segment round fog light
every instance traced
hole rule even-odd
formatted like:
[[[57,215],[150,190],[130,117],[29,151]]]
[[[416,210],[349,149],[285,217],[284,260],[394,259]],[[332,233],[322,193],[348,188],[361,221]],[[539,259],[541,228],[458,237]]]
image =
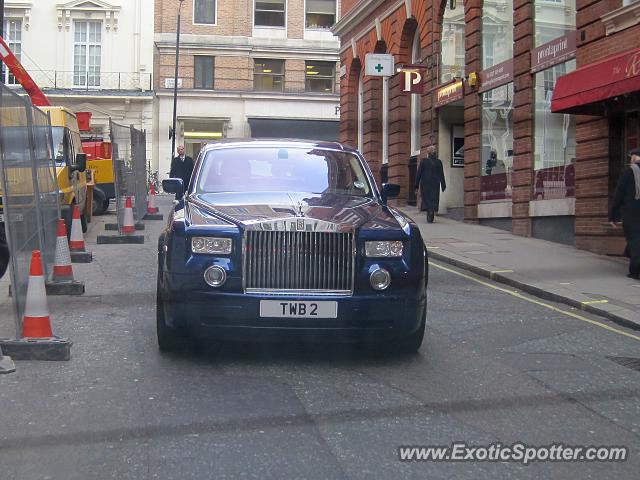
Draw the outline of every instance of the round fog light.
[[[207,284],[212,287],[219,287],[223,285],[226,281],[226,271],[220,266],[215,265],[206,269],[204,273],[204,279]]]
[[[373,289],[381,291],[386,289],[390,286],[391,280],[390,275],[388,271],[382,268],[378,268],[370,274],[370,283]]]

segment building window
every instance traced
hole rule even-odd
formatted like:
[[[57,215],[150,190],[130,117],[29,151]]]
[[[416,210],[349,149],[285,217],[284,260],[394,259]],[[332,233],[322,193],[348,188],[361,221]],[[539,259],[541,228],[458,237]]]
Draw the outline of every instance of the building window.
[[[465,32],[464,9],[463,2],[457,2],[456,8],[451,9],[447,6],[444,14],[442,28],[441,54],[440,83],[446,83],[457,77],[461,78],[464,77],[465,57]]]
[[[194,20],[193,20],[195,24],[207,24],[212,25],[216,23],[216,4],[215,0],[194,0]]]
[[[483,69],[489,68],[495,65],[513,58],[513,0],[496,0],[484,4],[482,18],[483,54]]]
[[[22,22],[21,20],[8,19],[4,21],[4,38],[9,47],[20,62],[21,59],[21,44]],[[13,75],[2,61],[1,63],[2,67],[2,78],[4,83],[7,84],[14,85],[18,83]]]
[[[101,69],[101,41],[102,23],[98,21],[74,21],[74,86],[89,87],[96,87],[100,86]]]
[[[285,27],[285,17],[286,19],[285,10],[286,0],[255,0],[254,26],[279,27]]]
[[[305,89],[307,92],[326,93],[334,93],[335,75],[335,63],[329,62],[307,61],[305,65],[306,66],[305,77]]]
[[[203,56],[199,55],[194,57],[194,88],[199,89],[214,89],[214,68],[215,60],[213,56]]]
[[[411,155],[419,155],[421,146],[421,95],[417,94],[411,94],[411,129],[410,131]],[[411,59],[413,64],[417,64],[421,59],[421,52],[420,37],[419,30],[415,32],[413,42]]]
[[[511,198],[512,188],[511,177],[513,162],[513,83],[482,93],[482,157],[481,200],[502,200]]]
[[[264,59],[254,59],[254,89],[257,91],[266,91],[283,92],[284,88],[284,60]]]
[[[335,24],[336,16],[336,0],[306,0],[306,29],[329,29]]]
[[[575,30],[576,26],[576,0],[561,0],[556,3],[551,3],[547,0],[537,0],[535,11],[535,46],[537,47]]]

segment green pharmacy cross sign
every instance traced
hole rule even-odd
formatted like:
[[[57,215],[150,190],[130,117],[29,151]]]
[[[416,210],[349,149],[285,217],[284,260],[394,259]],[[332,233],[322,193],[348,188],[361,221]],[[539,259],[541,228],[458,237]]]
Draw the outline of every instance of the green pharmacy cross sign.
[[[383,77],[389,77],[394,74],[395,66],[394,56],[390,54],[367,54],[365,57],[365,75]]]

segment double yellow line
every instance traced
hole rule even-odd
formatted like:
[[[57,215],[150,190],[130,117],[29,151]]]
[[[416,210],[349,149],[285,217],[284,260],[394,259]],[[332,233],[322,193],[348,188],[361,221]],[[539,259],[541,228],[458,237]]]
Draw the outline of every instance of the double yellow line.
[[[603,329],[635,340],[640,342],[640,336],[636,335],[595,320],[593,320],[573,312],[561,309],[543,302],[524,295],[517,291],[501,287],[455,270],[429,260],[429,265],[439,269],[459,276],[487,287],[510,295],[517,298],[537,305],[578,320],[599,327]],[[606,299],[599,301],[593,301],[599,303],[606,303]]]

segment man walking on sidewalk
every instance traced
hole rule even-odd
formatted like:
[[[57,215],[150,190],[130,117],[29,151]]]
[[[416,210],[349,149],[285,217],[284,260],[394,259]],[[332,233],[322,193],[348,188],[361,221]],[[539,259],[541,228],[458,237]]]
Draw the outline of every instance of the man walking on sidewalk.
[[[610,215],[609,219],[613,226],[622,219],[624,233],[627,243],[625,254],[630,257],[629,277],[635,279],[640,279],[640,147],[629,152],[630,160],[630,166],[625,170],[620,179],[614,196]]]
[[[439,208],[440,187],[443,193],[446,189],[446,183],[443,170],[443,165],[440,159],[436,158],[436,147],[432,145],[427,148],[427,157],[422,160],[419,166],[416,177],[415,186],[416,191],[420,187],[421,201],[421,211],[427,210],[427,223],[433,223],[435,215]]]
[[[184,191],[186,191],[193,171],[194,165],[193,159],[190,157],[185,155],[185,148],[181,144],[177,149],[178,155],[173,160],[171,164],[170,175],[171,178],[181,178],[183,181],[183,185]]]

